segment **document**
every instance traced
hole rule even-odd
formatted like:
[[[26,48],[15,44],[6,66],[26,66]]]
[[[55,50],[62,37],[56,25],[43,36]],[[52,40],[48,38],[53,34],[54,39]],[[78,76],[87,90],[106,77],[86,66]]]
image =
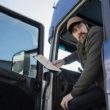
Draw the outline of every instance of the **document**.
[[[41,55],[37,55],[33,56],[36,60],[40,62],[43,66],[50,70],[54,71],[61,72],[61,69],[60,69],[52,64],[52,63],[43,56]]]

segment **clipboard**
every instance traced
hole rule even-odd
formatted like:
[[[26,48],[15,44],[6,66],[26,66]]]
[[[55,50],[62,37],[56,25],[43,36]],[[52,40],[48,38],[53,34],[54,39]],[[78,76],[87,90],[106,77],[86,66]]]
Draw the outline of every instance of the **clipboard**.
[[[41,55],[37,55],[33,56],[36,60],[40,62],[43,66],[50,70],[58,72],[61,72],[61,69],[60,69],[52,64],[52,63],[43,56]]]

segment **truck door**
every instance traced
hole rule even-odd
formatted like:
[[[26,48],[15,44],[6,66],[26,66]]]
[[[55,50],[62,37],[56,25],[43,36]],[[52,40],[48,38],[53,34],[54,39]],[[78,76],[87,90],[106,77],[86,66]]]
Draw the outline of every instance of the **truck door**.
[[[0,6],[0,109],[5,110],[40,110],[41,108],[41,102],[42,82],[42,77],[43,69],[42,65],[38,63],[36,59],[33,58],[34,55],[39,54],[43,54],[43,38],[44,30],[43,25],[35,21],[17,13],[5,8],[5,7]]]

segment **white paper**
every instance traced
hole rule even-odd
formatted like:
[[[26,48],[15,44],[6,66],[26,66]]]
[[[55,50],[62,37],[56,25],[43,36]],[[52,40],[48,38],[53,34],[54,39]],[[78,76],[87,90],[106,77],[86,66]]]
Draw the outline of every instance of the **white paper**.
[[[33,56],[36,60],[40,62],[43,66],[50,70],[56,71],[60,72],[61,70],[57,67],[53,65],[52,64],[51,62],[47,60],[44,56],[40,55],[35,55],[37,56]]]

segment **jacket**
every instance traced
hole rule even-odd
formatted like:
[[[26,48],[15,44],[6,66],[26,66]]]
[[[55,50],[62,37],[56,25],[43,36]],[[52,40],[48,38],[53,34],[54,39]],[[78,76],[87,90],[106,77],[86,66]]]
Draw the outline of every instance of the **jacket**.
[[[72,90],[71,95],[74,96],[80,95],[82,93],[94,83],[95,83],[101,87],[102,89],[103,87],[103,75],[102,66],[101,55],[101,51],[103,39],[103,29],[100,27],[94,26],[90,28],[86,38],[83,44],[79,43],[78,46],[77,51],[72,53],[72,54],[67,57],[64,59],[66,64],[73,62],[71,61],[79,60],[81,63],[84,69],[83,70],[83,71],[80,76],[78,80],[75,84]]]

